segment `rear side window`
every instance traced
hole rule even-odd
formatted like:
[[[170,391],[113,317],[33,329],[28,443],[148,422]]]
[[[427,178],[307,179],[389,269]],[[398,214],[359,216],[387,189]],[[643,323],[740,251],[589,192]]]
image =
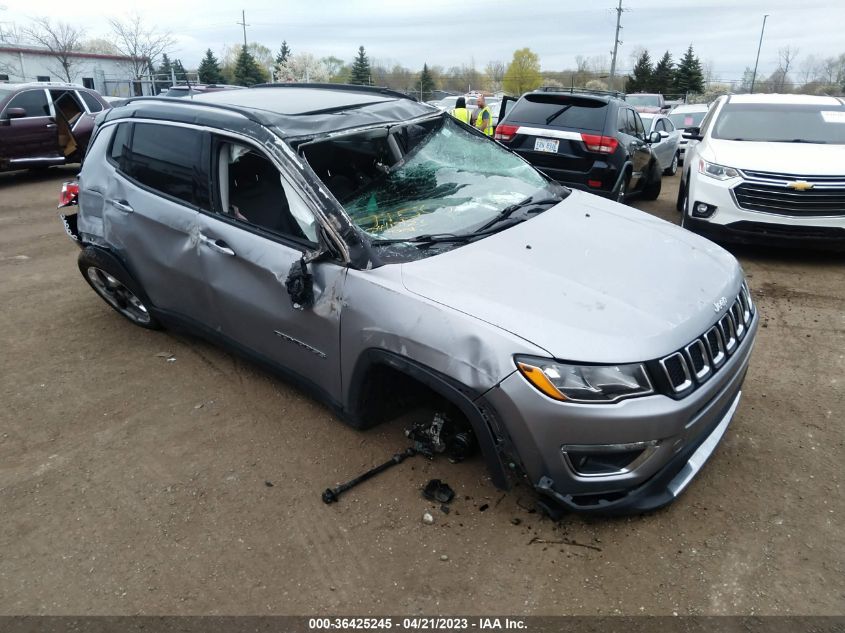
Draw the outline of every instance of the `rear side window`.
[[[208,146],[209,140],[206,134],[198,130],[166,125],[142,123],[121,124],[115,134],[111,150],[111,157],[117,160],[121,171],[139,183],[172,197],[196,206],[209,208]],[[128,151],[124,132],[121,127],[132,129]],[[116,151],[121,155],[117,159]]]
[[[511,112],[507,114],[507,120],[521,123],[568,128],[594,130],[599,131],[603,130],[608,107],[607,103],[595,100],[563,97],[548,95],[528,95],[518,101]]]
[[[642,137],[645,135],[643,123],[641,119],[637,113],[633,111],[630,111],[634,119],[635,128],[637,136]]]
[[[111,145],[109,151],[109,156],[112,162],[122,170],[126,171],[123,161],[123,157],[129,157],[132,123],[122,123],[117,125],[111,140]]]
[[[31,117],[50,116],[50,111],[45,91],[41,89],[23,91],[12,98],[5,108],[23,108],[26,112],[26,117]]]
[[[101,111],[103,108],[103,106],[95,96],[90,93],[80,91],[79,93],[82,98],[87,106],[89,111],[93,113]]]

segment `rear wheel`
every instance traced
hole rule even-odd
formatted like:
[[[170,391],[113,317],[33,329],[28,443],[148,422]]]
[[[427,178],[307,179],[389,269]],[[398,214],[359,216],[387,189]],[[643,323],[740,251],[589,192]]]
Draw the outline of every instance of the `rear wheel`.
[[[648,200],[656,200],[659,196],[662,186],[662,181],[661,172],[657,163],[655,162],[652,167],[651,172],[651,176],[647,184],[643,189],[642,194],[643,199]]]
[[[673,157],[672,161],[670,165],[664,172],[665,175],[673,176],[677,173],[679,161],[678,153],[676,152]]]
[[[88,247],[80,254],[78,264],[81,272],[86,281],[99,296],[116,311],[136,325],[149,329],[160,329],[161,325],[149,311],[146,296],[138,284],[119,266],[108,257],[103,255],[97,248]]]
[[[621,180],[616,192],[615,198],[616,202],[623,204],[625,203],[625,199],[628,193],[629,175],[626,173]]]

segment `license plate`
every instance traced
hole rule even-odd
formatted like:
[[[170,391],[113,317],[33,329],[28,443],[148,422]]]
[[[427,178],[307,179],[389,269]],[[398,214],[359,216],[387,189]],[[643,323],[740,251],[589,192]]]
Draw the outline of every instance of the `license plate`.
[[[535,141],[535,145],[534,147],[535,151],[540,151],[544,152],[557,153],[559,145],[559,140],[538,138]]]

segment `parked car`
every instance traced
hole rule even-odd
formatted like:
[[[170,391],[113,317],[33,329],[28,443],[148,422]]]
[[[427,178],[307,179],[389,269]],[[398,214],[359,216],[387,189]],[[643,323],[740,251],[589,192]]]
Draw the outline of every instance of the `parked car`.
[[[181,98],[211,92],[230,90],[243,89],[242,86],[219,84],[181,84],[170,87],[162,96]]]
[[[663,113],[668,111],[670,107],[666,102],[662,94],[656,93],[630,93],[625,96],[626,102],[635,108],[639,113]]]
[[[140,327],[174,325],[192,330],[272,367],[322,399],[344,420],[358,429],[372,426],[420,400],[434,407],[457,433],[438,427],[437,438],[474,437],[496,485],[506,488],[515,476],[536,488],[550,504],[584,512],[642,512],[676,499],[711,455],[736,411],[759,319],[736,259],[713,243],[644,213],[558,185],[499,144],[441,112],[392,91],[358,86],[270,86],[202,95],[190,100],[138,98],[102,116],[78,182],[78,213],[65,217],[67,231],[82,249],[77,263],[85,280],[108,305]]]
[[[675,107],[668,115],[675,128],[682,133],[686,128],[699,127],[708,110],[709,106],[705,104],[690,104]],[[679,144],[679,163],[683,165],[687,147],[690,141],[682,135]]]
[[[641,118],[645,127],[646,135],[650,137],[653,132],[657,132],[661,138],[660,142],[651,144],[652,149],[665,175],[675,175],[678,169],[679,159],[678,149],[681,133],[677,131],[669,118],[663,115],[655,114],[640,114]]]
[[[656,199],[660,193],[662,170],[652,150],[652,145],[663,140],[657,132],[648,136],[638,113],[624,101],[611,96],[585,93],[553,92],[546,90],[526,94],[513,104],[504,105],[505,113],[496,129],[494,138],[552,178],[564,185],[621,201],[636,193],[647,199]]]
[[[83,156],[94,125],[94,115],[111,106],[96,92],[73,84],[52,82],[17,84],[0,84],[0,171],[27,168],[40,168],[69,163],[79,162]]]
[[[845,169],[842,159],[845,148],[845,102],[842,98],[799,95],[754,94],[723,96],[715,102],[699,127],[688,127],[685,133],[699,142],[688,149],[689,159],[684,169],[676,207],[682,212],[682,225],[694,232],[731,241],[791,244],[811,243],[845,248]]]

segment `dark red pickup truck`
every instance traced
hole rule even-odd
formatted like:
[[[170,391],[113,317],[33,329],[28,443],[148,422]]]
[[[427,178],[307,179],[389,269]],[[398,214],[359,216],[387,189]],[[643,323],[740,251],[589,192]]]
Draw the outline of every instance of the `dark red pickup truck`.
[[[30,83],[26,84],[0,84],[0,171],[29,168],[45,167],[81,161],[94,127],[94,117],[99,112],[111,106],[94,91],[71,84],[51,83]]]

